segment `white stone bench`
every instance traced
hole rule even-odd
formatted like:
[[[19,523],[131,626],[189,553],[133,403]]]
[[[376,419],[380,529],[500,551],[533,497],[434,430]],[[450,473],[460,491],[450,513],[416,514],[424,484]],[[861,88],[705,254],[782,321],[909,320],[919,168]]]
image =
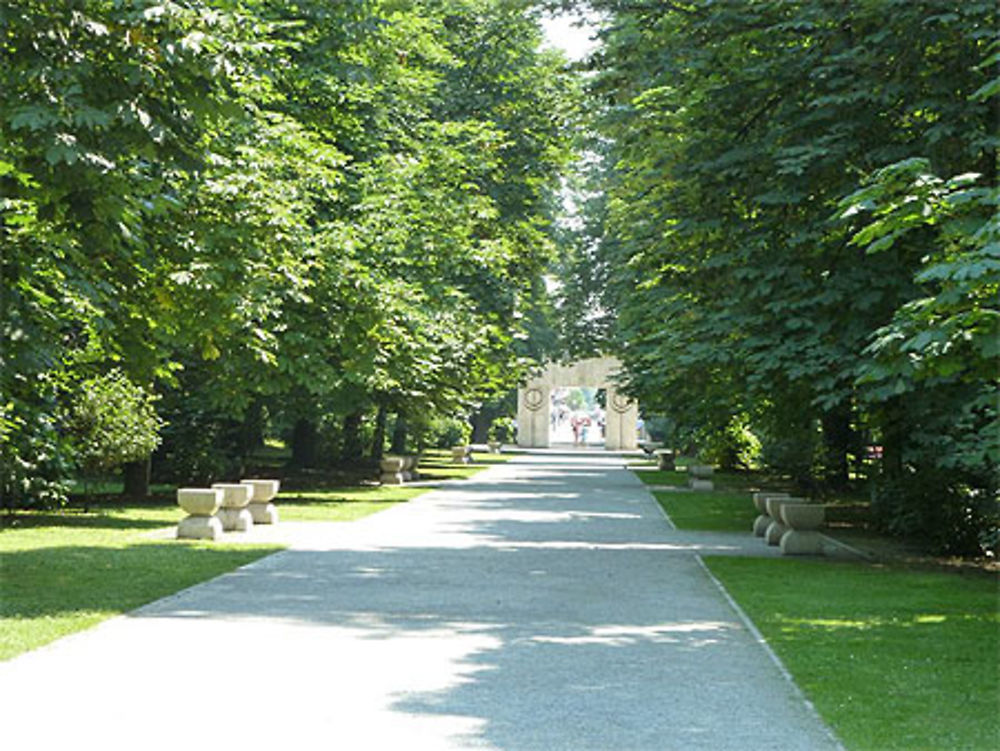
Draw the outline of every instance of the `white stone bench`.
[[[454,446],[451,450],[453,463],[459,463],[466,464],[471,462],[472,452],[472,448],[469,444],[462,446]]]
[[[217,540],[222,534],[223,530],[221,521],[216,515],[223,501],[223,490],[216,488],[179,488],[177,492],[177,501],[180,506],[188,515],[178,524],[177,539],[206,539]]]
[[[222,530],[246,532],[253,528],[254,520],[248,508],[253,496],[254,487],[248,484],[236,483],[214,483],[212,487],[223,491],[223,499],[217,515],[222,524]]]
[[[277,524],[279,519],[277,509],[271,501],[277,496],[280,486],[280,481],[272,479],[243,479],[240,484],[252,486],[253,490],[249,503],[247,507],[255,524]]]
[[[753,494],[754,506],[762,513],[754,520],[753,531],[755,535],[764,537],[767,544],[779,546],[784,555],[823,555],[823,535],[818,531],[825,520],[825,506],[802,498],[791,497],[788,493],[759,492]]]
[[[380,462],[380,484],[402,484],[418,477],[416,470],[419,462],[419,455],[385,455]]]

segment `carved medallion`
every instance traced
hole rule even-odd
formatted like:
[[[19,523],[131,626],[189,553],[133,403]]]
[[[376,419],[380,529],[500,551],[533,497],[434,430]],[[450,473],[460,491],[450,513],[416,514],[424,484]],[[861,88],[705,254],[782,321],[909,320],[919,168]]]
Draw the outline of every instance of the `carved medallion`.
[[[524,403],[526,408],[530,411],[534,412],[540,410],[544,403],[544,394],[541,388],[535,387],[525,389],[524,396]]]
[[[632,402],[626,395],[616,392],[612,394],[610,401],[610,406],[616,413],[623,414],[629,411],[632,406]]]

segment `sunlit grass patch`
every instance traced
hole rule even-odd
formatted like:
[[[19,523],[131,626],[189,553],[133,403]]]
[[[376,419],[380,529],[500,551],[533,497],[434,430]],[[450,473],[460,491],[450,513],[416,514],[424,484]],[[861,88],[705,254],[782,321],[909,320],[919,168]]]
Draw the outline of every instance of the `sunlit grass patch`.
[[[1000,736],[1000,701],[998,585],[997,577],[814,561],[717,558],[706,558],[706,563],[756,624],[820,712],[850,749],[894,750],[931,749],[994,749]]]
[[[13,518],[5,518],[0,536],[0,660],[11,657],[233,569],[280,549],[276,546],[152,540],[148,538],[149,531],[176,523],[184,514],[177,506],[118,506],[85,512],[69,510],[61,513],[22,513]]]
[[[687,483],[687,473],[680,471],[648,470],[642,470],[633,473],[645,484],[650,485],[670,485],[684,487]]]
[[[427,491],[427,488],[398,485],[371,485],[303,491],[282,491],[274,502],[283,521],[352,521],[410,500]]]
[[[721,531],[738,531],[750,533],[754,519],[757,514],[749,495],[742,493],[729,493],[713,491],[703,492],[682,492],[660,491],[653,494],[670,518],[679,529]]]

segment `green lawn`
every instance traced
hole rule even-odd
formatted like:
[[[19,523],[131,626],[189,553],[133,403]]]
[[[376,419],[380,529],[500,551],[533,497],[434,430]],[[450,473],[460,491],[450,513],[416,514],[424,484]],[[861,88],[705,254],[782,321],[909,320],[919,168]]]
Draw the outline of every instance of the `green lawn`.
[[[14,520],[6,519],[0,533],[0,661],[34,648],[250,562],[279,549],[272,545],[227,544],[149,539],[148,532],[177,522],[183,514],[176,506],[153,507],[121,506],[85,512],[73,511],[45,514],[19,514]]]
[[[709,558],[706,563],[748,614],[820,712],[850,750],[905,751],[949,749],[985,750],[1000,748],[1000,666],[1000,617],[998,613],[998,582],[995,576],[912,570],[819,561]]]
[[[654,492],[654,496],[674,523],[679,529],[725,531],[738,531],[750,534],[757,512],[749,495],[745,493],[731,493],[715,491],[700,492],[681,492],[662,491]]]
[[[678,471],[667,471],[652,469],[641,469],[633,472],[642,482],[648,485],[671,485],[683,487],[687,485],[687,476],[686,472]]]

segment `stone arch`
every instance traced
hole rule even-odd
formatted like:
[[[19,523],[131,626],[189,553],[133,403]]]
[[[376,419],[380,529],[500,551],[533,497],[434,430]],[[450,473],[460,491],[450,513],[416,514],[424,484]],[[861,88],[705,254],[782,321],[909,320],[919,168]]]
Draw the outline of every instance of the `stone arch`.
[[[581,360],[568,364],[550,363],[545,369],[529,378],[518,391],[518,445],[522,447],[546,447],[550,445],[549,431],[550,427],[551,393],[553,388],[578,386],[605,389],[607,395],[605,445],[606,450],[629,450],[637,448],[637,432],[638,404],[618,391],[613,379],[621,369],[621,362],[611,356]]]

